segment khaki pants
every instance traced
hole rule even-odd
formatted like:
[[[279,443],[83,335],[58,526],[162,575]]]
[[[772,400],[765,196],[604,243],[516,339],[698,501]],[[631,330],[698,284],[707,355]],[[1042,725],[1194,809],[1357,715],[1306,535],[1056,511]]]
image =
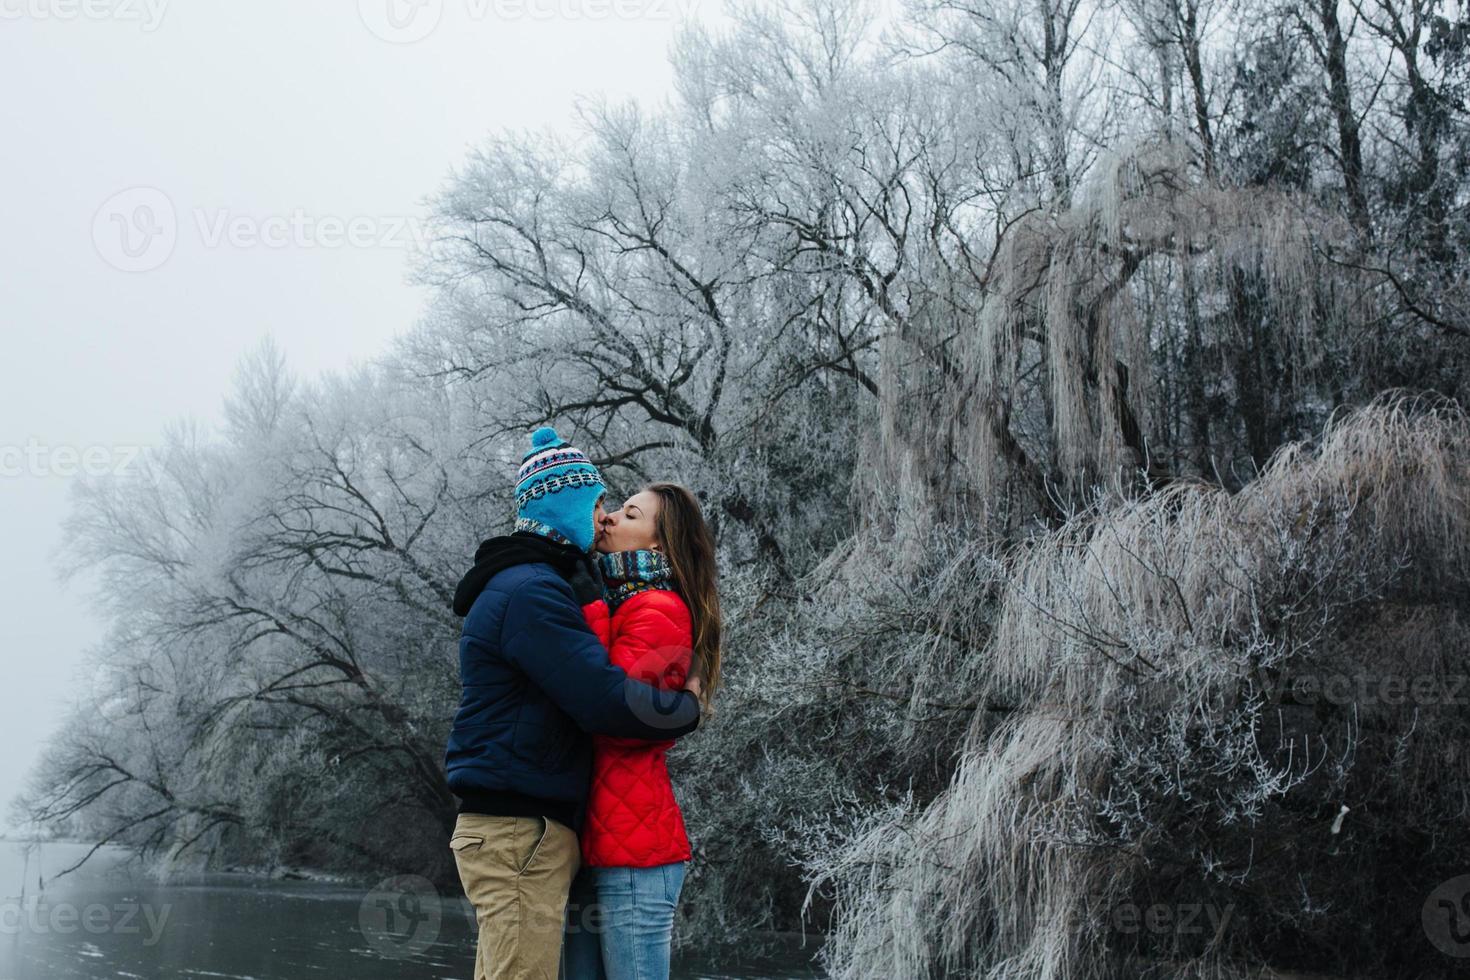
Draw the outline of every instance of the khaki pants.
[[[514,817],[461,813],[450,842],[465,893],[475,908],[478,930],[475,980],[558,980],[564,917],[570,884],[580,864],[579,841],[572,830],[554,819],[539,817]]]

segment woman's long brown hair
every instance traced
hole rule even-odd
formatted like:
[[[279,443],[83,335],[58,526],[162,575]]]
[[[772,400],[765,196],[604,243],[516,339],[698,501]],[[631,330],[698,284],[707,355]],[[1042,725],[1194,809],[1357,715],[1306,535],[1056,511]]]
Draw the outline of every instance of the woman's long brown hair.
[[[659,496],[660,504],[656,521],[656,532],[670,565],[681,595],[690,609],[693,632],[691,674],[700,678],[703,687],[701,702],[707,712],[720,681],[721,655],[721,621],[715,543],[697,499],[689,490],[678,484],[657,481],[644,488]]]

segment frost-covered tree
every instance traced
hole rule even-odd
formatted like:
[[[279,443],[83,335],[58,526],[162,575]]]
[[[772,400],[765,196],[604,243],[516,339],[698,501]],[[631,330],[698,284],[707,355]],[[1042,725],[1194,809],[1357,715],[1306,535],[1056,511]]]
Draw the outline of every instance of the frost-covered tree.
[[[1463,855],[1450,844],[1415,850],[1464,795],[1465,775],[1434,746],[1464,738],[1456,718],[1360,705],[1311,712],[1281,701],[1282,677],[1412,670],[1433,680],[1461,668],[1464,415],[1452,402],[1382,392],[1410,387],[1470,398],[1465,7],[1445,0],[912,1],[886,22],[875,5],[819,0],[732,4],[728,28],[688,30],[673,48],[677,98],[662,108],[587,101],[569,133],[497,133],[466,158],[432,199],[433,239],[416,266],[434,297],[421,322],[367,369],[302,383],[267,348],[243,367],[219,434],[180,428],[130,481],[85,484],[72,524],[73,558],[99,568],[114,624],[89,692],[25,801],[31,816],[185,855],[444,873],[442,838],[453,811],[437,765],[456,693],[449,591],[481,538],[505,530],[524,433],[549,421],[590,451],[619,495],[657,477],[694,486],[718,532],[728,633],[726,682],[712,720],[670,757],[696,848],[681,933],[708,944],[801,925],[831,929],[826,962],[845,976],[1137,976],[1140,970],[1228,971],[1308,963],[1313,929],[1331,936],[1330,956],[1390,967],[1419,955],[1349,925],[1406,926],[1344,884],[1354,875],[1402,898]],[[1111,909],[1192,899],[1246,909],[1260,929],[1196,944],[1109,931]],[[322,821],[347,799],[360,824]],[[1270,863],[1251,863],[1276,826]],[[1409,646],[1442,654],[1394,661]]]

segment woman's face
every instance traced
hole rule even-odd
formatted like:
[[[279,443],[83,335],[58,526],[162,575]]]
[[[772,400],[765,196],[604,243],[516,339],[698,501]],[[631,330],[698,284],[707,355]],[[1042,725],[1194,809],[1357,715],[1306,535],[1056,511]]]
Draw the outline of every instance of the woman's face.
[[[606,553],[634,550],[659,550],[656,532],[656,526],[659,504],[659,496],[651,491],[641,491],[626,500],[620,509],[605,513],[596,544],[597,550]]]

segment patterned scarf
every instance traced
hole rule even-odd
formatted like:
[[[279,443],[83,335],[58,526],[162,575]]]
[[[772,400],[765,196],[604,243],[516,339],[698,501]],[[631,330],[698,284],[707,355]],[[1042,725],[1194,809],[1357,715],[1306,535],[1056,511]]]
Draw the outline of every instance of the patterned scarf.
[[[659,552],[648,550],[632,550],[599,554],[598,561],[604,582],[606,598],[611,612],[615,612],[618,606],[632,596],[651,589],[673,589],[672,569],[666,557]]]
[[[534,533],[547,538],[557,543],[572,547],[577,547],[567,536],[551,526],[533,518],[523,517],[517,517],[514,526],[514,531]]]

